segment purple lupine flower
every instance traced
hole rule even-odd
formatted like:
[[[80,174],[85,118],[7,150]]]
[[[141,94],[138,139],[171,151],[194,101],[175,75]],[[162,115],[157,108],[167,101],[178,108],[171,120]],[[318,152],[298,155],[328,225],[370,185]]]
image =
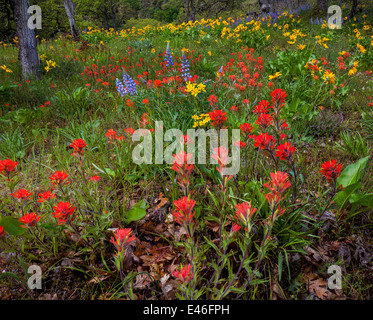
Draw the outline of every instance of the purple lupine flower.
[[[182,75],[181,75],[185,82],[186,81],[187,81],[192,77],[189,71],[189,62],[185,54],[184,49],[182,52],[181,69],[182,67]]]
[[[116,84],[117,90],[122,97],[126,94],[128,93],[128,91],[120,80],[117,77],[116,82]]]
[[[137,91],[136,88],[136,83],[128,74],[128,73],[123,70],[123,84],[121,80],[117,79],[116,80],[116,84],[117,90],[122,97],[126,94],[128,93],[131,95],[135,95]]]
[[[173,66],[174,63],[173,60],[172,54],[170,48],[170,44],[168,40],[167,45],[167,46],[165,54],[166,67]]]
[[[126,87],[130,95],[135,95],[137,91],[136,90],[136,85],[137,85],[135,81],[125,72],[123,74],[123,80]]]

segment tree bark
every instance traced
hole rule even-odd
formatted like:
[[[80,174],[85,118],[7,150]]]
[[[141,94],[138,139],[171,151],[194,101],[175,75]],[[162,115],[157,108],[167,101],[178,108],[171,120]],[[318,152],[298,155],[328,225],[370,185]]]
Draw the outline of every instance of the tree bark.
[[[117,31],[116,22],[116,12],[115,3],[114,5],[112,0],[111,3],[111,10],[113,23],[114,31],[115,32]]]
[[[78,38],[78,34],[75,22],[74,4],[72,0],[64,0],[64,5],[69,22],[71,30],[71,34],[74,39],[77,38]]]
[[[195,21],[195,9],[194,5],[193,0],[186,0],[185,4],[185,8],[189,21]]]
[[[18,43],[19,51],[18,58],[21,64],[23,76],[27,79],[31,76],[35,76],[36,78],[40,78],[41,76],[39,58],[37,50],[37,42],[34,29],[30,29],[28,26],[28,19],[30,18],[30,14],[27,11],[30,6],[29,0],[13,0],[14,12],[14,18],[16,26],[16,31],[18,39]]]

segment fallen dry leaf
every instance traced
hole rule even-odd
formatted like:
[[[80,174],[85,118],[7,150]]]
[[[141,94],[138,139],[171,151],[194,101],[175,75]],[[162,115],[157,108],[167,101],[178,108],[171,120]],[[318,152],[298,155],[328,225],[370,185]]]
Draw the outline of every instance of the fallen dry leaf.
[[[150,276],[146,273],[141,273],[136,276],[136,280],[133,286],[134,289],[142,289],[146,288],[146,285],[153,281],[152,280]]]
[[[91,283],[96,284],[101,282],[106,279],[110,277],[110,275],[106,275],[108,276],[101,276],[99,277],[97,276],[93,278],[87,282],[88,284]]]
[[[154,207],[154,211],[158,210],[159,209],[168,203],[169,201],[167,197],[165,197],[163,193],[160,193],[158,198],[154,202],[158,204]]]
[[[327,287],[327,282],[316,274],[315,273],[311,273],[306,275],[307,287],[308,291],[311,293],[315,294],[319,299],[324,300],[330,298],[331,294]]]

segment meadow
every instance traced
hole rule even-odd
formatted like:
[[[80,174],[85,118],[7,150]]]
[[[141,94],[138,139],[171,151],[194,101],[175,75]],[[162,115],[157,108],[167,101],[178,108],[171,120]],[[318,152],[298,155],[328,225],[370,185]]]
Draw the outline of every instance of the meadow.
[[[41,79],[24,80],[18,59],[17,37],[10,43],[0,43],[0,299],[124,299],[128,300],[201,299],[213,300],[230,299],[291,300],[372,299],[372,275],[373,143],[373,8],[363,6],[357,16],[348,20],[349,7],[344,4],[342,29],[330,28],[325,17],[309,6],[255,18],[243,16],[199,20],[186,23],[139,27],[118,31],[90,27],[75,41],[66,33],[51,39],[38,39],[38,50],[43,75]],[[184,135],[164,140],[163,147],[176,149],[172,163],[156,163],[154,153],[150,162],[136,163],[133,155],[139,148],[141,135],[155,138],[156,122],[162,122],[162,130],[179,129]],[[198,140],[187,134],[187,129],[229,131],[228,146],[210,147],[205,151],[216,163],[191,162],[192,150],[198,151]],[[42,273],[42,288],[29,289],[29,265],[40,266]],[[235,175],[226,172],[233,148],[240,152],[240,169]],[[333,274],[330,270],[341,270],[341,283],[328,281]],[[232,129],[240,129],[240,140],[233,141]]]

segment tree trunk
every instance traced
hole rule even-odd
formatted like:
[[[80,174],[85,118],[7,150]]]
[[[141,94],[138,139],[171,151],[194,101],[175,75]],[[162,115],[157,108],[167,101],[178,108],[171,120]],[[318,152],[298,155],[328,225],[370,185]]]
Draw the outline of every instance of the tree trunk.
[[[113,23],[114,31],[115,32],[117,31],[116,22],[116,8],[114,6],[116,5],[112,3],[114,2],[111,1],[111,10]]]
[[[327,12],[328,6],[328,0],[317,0],[317,5],[322,12],[325,13]]]
[[[108,12],[105,4],[104,8],[103,13],[106,29],[107,30],[109,30],[109,19]]]
[[[27,11],[30,6],[29,0],[14,0],[13,4],[14,6],[14,18],[16,26],[16,31],[18,39],[18,43],[19,51],[18,58],[21,64],[23,77],[24,76],[27,80],[30,76],[34,76],[39,79],[41,75],[40,68],[39,58],[37,50],[37,42],[34,29],[30,29],[28,26],[28,19],[30,18],[30,14]]]
[[[74,4],[72,0],[64,0],[64,5],[69,22],[71,30],[71,34],[74,39],[78,37],[78,33],[76,28],[75,19],[74,8]]]
[[[186,0],[185,4],[185,8],[187,15],[189,21],[195,21],[195,8],[193,4],[193,0]]]

